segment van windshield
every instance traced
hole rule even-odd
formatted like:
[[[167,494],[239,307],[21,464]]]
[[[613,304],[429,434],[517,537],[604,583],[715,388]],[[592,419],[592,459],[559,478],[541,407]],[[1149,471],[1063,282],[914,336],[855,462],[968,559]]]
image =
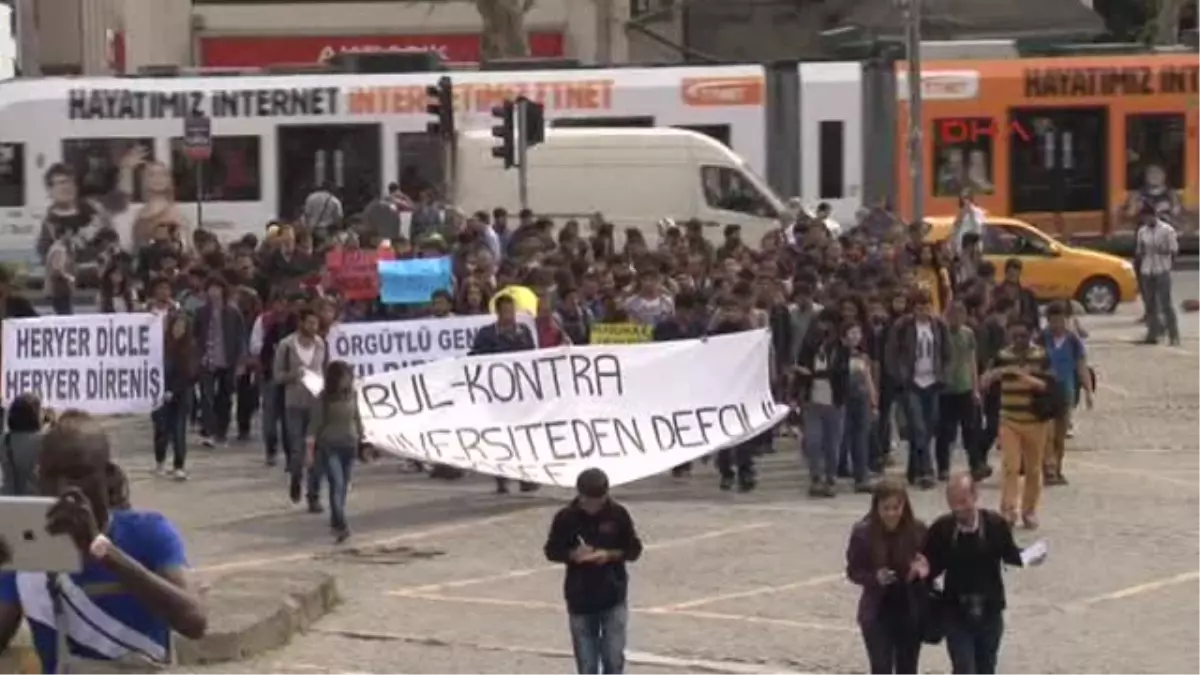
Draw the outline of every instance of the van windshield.
[[[706,203],[712,208],[736,212],[766,218],[778,218],[778,210],[767,197],[746,174],[733,167],[708,165],[701,167],[701,179]]]

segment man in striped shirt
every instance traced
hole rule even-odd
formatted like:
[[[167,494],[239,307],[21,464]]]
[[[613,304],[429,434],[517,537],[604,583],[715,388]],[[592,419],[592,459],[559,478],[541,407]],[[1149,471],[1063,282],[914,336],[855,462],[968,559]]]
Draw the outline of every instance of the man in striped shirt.
[[[1016,523],[1019,503],[1021,516],[1027,529],[1034,529],[1038,526],[1037,513],[1043,486],[1043,462],[1050,429],[1049,422],[1035,414],[1033,403],[1034,395],[1046,390],[1050,366],[1047,354],[1041,346],[1031,342],[1031,330],[1022,319],[1014,318],[1009,321],[1007,329],[1009,344],[996,355],[989,369],[980,379],[980,389],[985,391],[995,382],[999,381],[1001,395],[999,437],[999,446],[1002,453],[1003,480],[1000,511],[1010,523]],[[1025,468],[1024,489],[1021,485],[1022,464]]]
[[[1152,206],[1146,205],[1141,211],[1142,226],[1137,230],[1136,254],[1140,267],[1138,271],[1142,278],[1143,301],[1146,309],[1148,333],[1143,343],[1156,345],[1165,328],[1172,345],[1178,345],[1180,341],[1177,316],[1172,305],[1171,292],[1171,273],[1175,257],[1178,253],[1178,242],[1175,230],[1171,225],[1160,219]]]

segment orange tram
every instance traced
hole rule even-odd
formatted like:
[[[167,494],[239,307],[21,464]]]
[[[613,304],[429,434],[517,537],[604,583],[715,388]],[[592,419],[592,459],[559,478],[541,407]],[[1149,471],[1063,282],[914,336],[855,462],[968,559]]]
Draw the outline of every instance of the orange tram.
[[[1021,218],[1054,235],[1109,235],[1133,225],[1127,214],[1130,196],[1151,182],[1162,181],[1182,199],[1184,227],[1195,227],[1198,202],[1197,114],[1198,62],[1196,54],[1155,54],[1147,55],[1015,59],[1002,61],[934,61],[922,68],[924,185],[927,215],[954,214],[962,190],[969,189],[988,214]],[[909,143],[899,142],[898,182],[901,213],[912,213],[912,183],[908,169]],[[909,105],[904,99],[899,110],[900,139],[908,139]],[[902,92],[907,88],[902,67],[899,85]]]

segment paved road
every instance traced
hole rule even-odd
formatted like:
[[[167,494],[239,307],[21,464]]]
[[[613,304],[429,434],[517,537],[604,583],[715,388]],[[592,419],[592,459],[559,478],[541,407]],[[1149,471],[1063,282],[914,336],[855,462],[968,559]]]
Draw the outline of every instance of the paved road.
[[[183,526],[198,570],[208,580],[235,568],[270,568],[284,574],[314,566],[338,575],[345,604],[284,650],[231,667],[243,672],[557,672],[570,670],[568,637],[560,597],[561,571],[543,561],[540,550],[549,519],[565,492],[496,497],[485,478],[448,484],[402,473],[399,463],[385,462],[359,472],[351,497],[355,547],[335,552],[323,518],[303,513],[285,501],[283,472],[264,467],[255,447],[193,451],[191,482],[176,484],[151,477],[145,422],[127,420],[113,425],[138,506],[163,510]],[[1197,373],[1200,362],[1196,314],[1185,317],[1182,347],[1133,347],[1135,307],[1127,307],[1114,316],[1089,319],[1102,384],[1096,410],[1083,419],[1066,468],[1072,483],[1048,494],[1041,533],[1051,541],[1052,559],[1045,567],[1008,573],[1011,612],[1000,665],[1007,672],[1190,672],[1197,667],[1198,586]],[[631,640],[634,672],[762,672],[803,671],[862,672],[866,660],[853,622],[856,592],[842,577],[846,532],[866,509],[867,497],[847,495],[822,503],[807,501],[794,448],[789,446],[765,461],[761,488],[751,495],[721,494],[708,467],[687,482],[656,477],[620,490],[648,545],[644,559],[633,566]],[[915,495],[918,514],[931,518],[943,509],[940,490]],[[947,671],[944,649],[934,648],[922,659],[926,671]],[[994,508],[998,499],[996,485],[984,486],[984,501]]]

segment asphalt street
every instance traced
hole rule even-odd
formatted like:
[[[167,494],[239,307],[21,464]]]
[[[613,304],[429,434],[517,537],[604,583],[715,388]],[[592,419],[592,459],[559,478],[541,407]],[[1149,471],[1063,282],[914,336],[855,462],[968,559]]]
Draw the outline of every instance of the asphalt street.
[[[310,515],[287,502],[283,471],[265,467],[256,444],[191,452],[191,481],[175,483],[152,476],[147,421],[133,418],[110,422],[121,463],[130,471],[134,506],[164,511],[180,525],[202,582],[219,584],[224,571],[271,569],[283,575],[312,567],[336,575],[345,602],[310,631],[283,649],[241,663],[213,666],[207,672],[563,672],[572,669],[559,567],[545,562],[541,550],[551,516],[570,494],[553,490],[497,497],[482,476],[451,484],[408,473],[396,460],[358,468],[350,498],[350,520],[355,533],[347,546],[333,547],[325,517]],[[1010,604],[1000,666],[1003,672],[1194,672],[1198,665],[1200,456],[1197,443],[1200,350],[1197,314],[1183,315],[1183,346],[1135,347],[1137,306],[1127,305],[1113,316],[1089,317],[1089,351],[1101,377],[1096,409],[1083,414],[1065,466],[1072,484],[1048,492],[1038,535],[1049,539],[1051,558],[1043,567],[1006,573]],[[788,440],[762,462],[760,488],[752,494],[721,493],[711,467],[701,465],[690,481],[657,476],[617,490],[616,496],[628,506],[648,547],[642,560],[631,566],[630,672],[863,672],[867,661],[854,622],[857,591],[843,576],[846,534],[867,509],[868,497],[845,493],[829,501],[810,502],[794,441]],[[918,516],[931,519],[945,509],[940,489],[913,495]],[[945,650],[928,647],[921,660],[924,672],[947,672]],[[1177,295],[1196,297],[1196,274],[1177,276]],[[984,505],[996,508],[999,488],[993,481],[981,486]]]

